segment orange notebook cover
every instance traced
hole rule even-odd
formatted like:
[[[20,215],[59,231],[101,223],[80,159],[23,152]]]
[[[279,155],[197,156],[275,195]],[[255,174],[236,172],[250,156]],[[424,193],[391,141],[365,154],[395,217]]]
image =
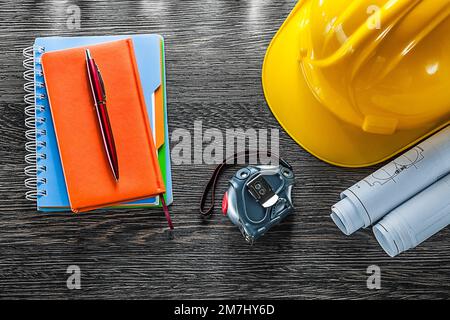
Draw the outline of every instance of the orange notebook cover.
[[[45,53],[42,57],[42,64],[49,101],[72,212],[81,212],[132,201],[143,199],[162,194],[165,190],[158,163],[157,156],[148,118],[133,48],[132,41],[128,39],[98,45]],[[116,182],[111,172],[102,140],[91,91],[89,84],[85,56],[85,48],[89,48],[102,74],[106,93],[107,108],[116,145],[120,175],[120,180]]]

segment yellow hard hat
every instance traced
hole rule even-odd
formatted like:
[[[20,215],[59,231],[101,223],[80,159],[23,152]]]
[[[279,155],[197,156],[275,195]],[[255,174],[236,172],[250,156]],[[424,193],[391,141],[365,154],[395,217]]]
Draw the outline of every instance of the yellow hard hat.
[[[450,123],[450,0],[304,0],[299,1],[270,44],[264,61],[262,81],[267,102],[276,118],[291,137],[305,149],[320,159],[339,166],[352,167],[368,166],[386,160]]]

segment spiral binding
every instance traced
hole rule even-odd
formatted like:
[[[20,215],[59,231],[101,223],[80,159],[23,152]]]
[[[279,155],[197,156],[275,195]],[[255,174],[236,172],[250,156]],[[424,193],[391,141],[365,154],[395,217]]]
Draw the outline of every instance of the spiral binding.
[[[40,197],[47,195],[44,186],[47,182],[46,178],[37,177],[42,173],[46,171],[46,166],[41,163],[46,159],[45,151],[46,145],[45,141],[40,140],[41,137],[46,135],[46,130],[38,128],[40,124],[45,123],[46,119],[40,115],[45,111],[45,106],[40,102],[45,98],[45,94],[38,92],[37,88],[45,88],[42,78],[43,74],[42,69],[38,67],[42,53],[44,53],[45,48],[38,46],[31,46],[23,49],[23,54],[24,58],[23,65],[25,69],[23,76],[25,80],[24,89],[25,92],[24,101],[26,105],[24,112],[26,117],[24,122],[27,128],[25,135],[27,140],[25,147],[27,153],[24,160],[28,164],[25,168],[25,175],[29,177],[25,179],[25,186],[30,189],[25,195],[28,200],[35,201]]]

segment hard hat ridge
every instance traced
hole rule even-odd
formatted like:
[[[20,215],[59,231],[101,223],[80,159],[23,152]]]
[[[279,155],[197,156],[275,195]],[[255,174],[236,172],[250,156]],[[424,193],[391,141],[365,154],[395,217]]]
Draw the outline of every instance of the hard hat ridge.
[[[385,160],[450,123],[450,29],[450,0],[300,0],[280,29],[268,49],[263,67],[263,87],[268,104],[279,122],[294,139],[307,150],[323,160],[342,166],[364,166]]]

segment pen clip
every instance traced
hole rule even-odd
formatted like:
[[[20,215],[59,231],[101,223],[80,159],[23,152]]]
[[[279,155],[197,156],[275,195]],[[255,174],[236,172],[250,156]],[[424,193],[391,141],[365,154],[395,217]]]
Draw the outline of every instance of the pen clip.
[[[100,71],[97,65],[96,64],[96,69],[98,76],[102,92],[101,91],[102,97],[102,101],[100,102],[106,102],[106,93],[103,79]]]

